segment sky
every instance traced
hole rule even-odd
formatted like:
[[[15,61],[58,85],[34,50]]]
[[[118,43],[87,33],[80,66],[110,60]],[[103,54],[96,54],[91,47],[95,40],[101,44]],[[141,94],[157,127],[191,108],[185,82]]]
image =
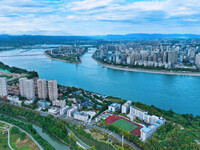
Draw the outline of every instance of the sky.
[[[154,33],[171,34],[175,33],[184,34],[200,34],[200,0],[0,0],[0,34],[23,35],[23,34],[40,35],[82,35],[103,35],[114,34],[121,35],[135,33]]]

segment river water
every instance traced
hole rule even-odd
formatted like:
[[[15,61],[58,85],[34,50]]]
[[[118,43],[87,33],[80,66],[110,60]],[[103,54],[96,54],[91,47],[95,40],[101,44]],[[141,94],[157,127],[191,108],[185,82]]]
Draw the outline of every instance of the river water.
[[[139,101],[146,104],[151,105],[167,110],[171,108],[176,112],[181,113],[190,113],[196,115],[200,115],[200,77],[170,75],[168,75],[145,73],[123,71],[104,68],[94,60],[91,57],[95,49],[90,49],[82,58],[82,64],[77,65],[55,60],[50,60],[47,56],[43,55],[43,49],[31,49],[27,51],[20,49],[15,50],[7,51],[0,52],[0,56],[11,55],[42,54],[39,56],[31,56],[9,57],[0,57],[0,61],[11,66],[15,66],[29,70],[33,70],[38,72],[40,77],[49,80],[53,79],[58,80],[58,83],[63,85],[76,87],[106,95],[116,96],[128,100],[135,101]]]

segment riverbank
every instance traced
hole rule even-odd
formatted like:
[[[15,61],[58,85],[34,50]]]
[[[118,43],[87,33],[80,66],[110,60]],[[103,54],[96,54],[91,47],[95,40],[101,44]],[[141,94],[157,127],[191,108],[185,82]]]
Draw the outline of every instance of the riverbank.
[[[68,63],[77,64],[75,65],[79,65],[83,62],[80,60],[80,62],[73,62],[63,59],[56,58],[52,57],[45,52],[44,51],[45,56],[46,56],[53,60],[62,61]]]
[[[126,71],[137,72],[149,73],[156,74],[174,75],[189,76],[200,76],[200,72],[179,72],[175,71],[161,70],[152,70],[148,69],[136,68],[125,67],[113,65],[107,64],[97,60],[96,59],[92,57],[95,61],[99,63],[104,67],[111,69],[118,70]]]

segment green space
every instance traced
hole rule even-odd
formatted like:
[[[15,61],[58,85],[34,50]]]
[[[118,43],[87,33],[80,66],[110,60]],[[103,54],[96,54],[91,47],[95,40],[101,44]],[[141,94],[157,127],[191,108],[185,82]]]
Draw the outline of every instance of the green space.
[[[131,132],[132,131],[138,127],[139,126],[137,126],[134,124],[130,122],[123,119],[120,119],[112,123],[114,125],[122,129],[123,130]]]
[[[17,126],[21,128],[30,134],[44,149],[53,150],[55,149],[52,145],[48,143],[45,139],[41,137],[33,127],[32,124],[21,122],[14,119],[10,117],[4,115],[0,113],[0,120],[10,123]],[[2,105],[1,103],[0,108]],[[27,111],[26,113],[28,114]]]
[[[5,150],[10,150],[10,149],[8,145],[8,134],[7,133],[5,134],[2,132],[5,130],[0,128],[0,149]]]
[[[11,79],[12,77],[12,76],[0,75],[0,77],[6,77],[7,79]]]
[[[28,137],[25,133],[20,131],[17,127],[13,127],[13,129],[12,127],[10,131],[11,137],[10,135],[11,139],[10,140],[12,148],[14,148],[16,150],[39,150],[38,146],[29,138],[31,137]]]
[[[1,67],[0,71],[1,70],[7,73],[17,73],[22,74],[23,73],[27,74],[27,77],[30,78],[38,77],[38,73],[34,71],[28,71],[25,69],[23,69],[15,67],[11,67],[7,65],[3,64],[5,63],[0,62],[0,69]]]
[[[78,127],[78,129],[76,126],[72,125],[71,124],[70,128],[77,137],[83,142],[90,146],[94,146],[96,149],[97,150],[114,150],[114,148],[110,145],[106,144],[102,142],[100,142],[94,139],[91,134],[85,132],[82,127]]]
[[[12,73],[10,71],[1,69],[0,70],[1,71],[5,73]]]

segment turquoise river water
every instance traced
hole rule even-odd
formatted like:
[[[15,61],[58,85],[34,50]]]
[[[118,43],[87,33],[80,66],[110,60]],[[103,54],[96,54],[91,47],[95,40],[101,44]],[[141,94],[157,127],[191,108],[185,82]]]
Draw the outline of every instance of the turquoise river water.
[[[4,51],[0,53],[0,56],[11,55],[42,54],[38,56],[3,57],[0,57],[0,61],[11,66],[15,66],[29,70],[33,70],[39,73],[40,78],[44,78],[48,80],[53,79],[58,80],[58,83],[63,85],[76,87],[106,95],[116,96],[128,100],[135,101],[139,101],[146,104],[151,105],[167,110],[171,108],[176,112],[181,113],[190,113],[196,115],[200,115],[200,77],[187,76],[167,75],[146,73],[134,72],[123,71],[104,68],[94,60],[91,57],[95,49],[90,49],[82,58],[82,64],[77,65],[55,60],[50,60],[47,56],[43,55],[43,49],[32,49],[28,50],[16,49],[17,50]]]

